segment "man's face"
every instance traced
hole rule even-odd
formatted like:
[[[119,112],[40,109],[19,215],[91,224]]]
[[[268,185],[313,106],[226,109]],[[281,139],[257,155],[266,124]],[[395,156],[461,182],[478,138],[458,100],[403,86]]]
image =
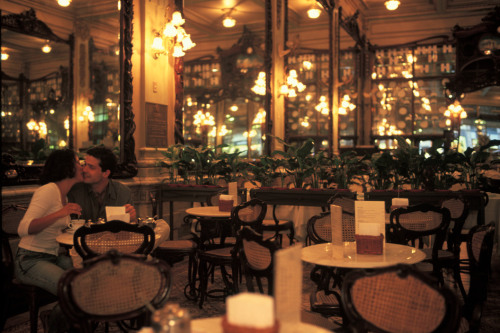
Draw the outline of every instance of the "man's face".
[[[107,179],[109,175],[109,170],[103,172],[100,166],[100,160],[92,156],[88,155],[85,158],[85,165],[83,168],[83,179],[84,183],[91,184],[95,184],[100,182],[104,179]]]

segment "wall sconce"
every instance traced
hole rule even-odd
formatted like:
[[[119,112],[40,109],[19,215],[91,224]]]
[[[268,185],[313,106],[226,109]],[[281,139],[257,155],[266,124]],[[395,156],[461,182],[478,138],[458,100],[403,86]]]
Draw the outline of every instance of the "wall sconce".
[[[1,61],[5,61],[9,59],[9,55],[2,47],[1,54]]]
[[[70,5],[71,1],[72,0],[57,0],[57,2],[60,6],[64,7],[68,7]]]
[[[356,105],[351,103],[350,100],[350,96],[346,94],[345,96],[344,94],[342,101],[341,99],[340,106],[338,112],[338,114],[345,115],[347,114],[347,110],[352,111],[356,108]]]
[[[43,53],[50,53],[52,49],[52,47],[50,45],[48,40],[47,40],[45,45],[44,46],[43,45],[41,49]]]
[[[462,107],[458,101],[455,101],[453,104],[449,105],[447,110],[444,112],[444,116],[448,117],[449,118],[459,119],[463,119],[467,118],[467,113]]]
[[[89,122],[94,122],[95,120],[94,113],[92,110],[91,106],[86,106],[85,110],[83,111],[82,116],[79,116],[79,121],[81,122],[85,121],[85,119],[86,117]]]
[[[390,1],[386,1],[384,4],[387,9],[391,11],[396,10],[399,6],[400,5],[400,1],[396,0],[388,0]]]
[[[172,15],[172,19],[166,23],[162,33],[153,30],[154,36],[152,47],[153,53],[153,58],[156,59],[162,54],[167,54],[172,47],[173,49],[172,57],[180,57],[184,56],[186,51],[197,45],[192,42],[189,33],[188,35],[182,26],[185,22],[180,11],[175,11]]]
[[[286,84],[281,85],[280,90],[280,94],[287,96],[287,97],[292,98],[297,97],[297,92],[301,92],[305,90],[306,89],[306,85],[305,85],[299,81],[298,80],[298,76],[296,70],[292,69],[293,70],[290,70],[288,75],[286,79]]]
[[[321,11],[317,4],[316,0],[312,0],[314,1],[314,3],[311,7],[307,12],[308,17],[311,19],[317,19],[321,15]]]
[[[266,73],[264,72],[259,72],[257,80],[256,79],[254,86],[250,89],[256,94],[264,96],[266,93]]]

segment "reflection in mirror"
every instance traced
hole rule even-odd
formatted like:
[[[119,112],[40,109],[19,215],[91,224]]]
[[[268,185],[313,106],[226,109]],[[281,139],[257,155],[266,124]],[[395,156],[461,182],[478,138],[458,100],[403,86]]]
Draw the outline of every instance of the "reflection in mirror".
[[[135,176],[137,172],[133,134],[135,130],[134,117],[132,110],[132,86],[131,65],[132,43],[132,19],[133,13],[132,0],[74,0],[69,7],[61,8],[56,1],[44,0],[35,2],[21,0],[17,1],[4,1],[2,5],[2,54],[12,53],[8,60],[2,60],[2,151],[13,153],[10,164],[16,164],[20,158],[36,159],[35,153],[43,160],[42,152],[67,146],[83,152],[90,146],[102,144],[114,149],[119,156],[119,170],[114,176],[123,178]],[[3,23],[9,14],[16,15],[27,9],[32,5],[48,26],[54,29],[55,33],[48,36],[34,24],[26,24],[16,31],[6,30],[9,25]],[[52,50],[45,55],[40,49],[47,41]],[[74,45],[75,56],[70,53],[73,49],[66,44]],[[22,30],[33,26],[34,32]],[[71,36],[67,41],[57,36]],[[74,61],[75,71],[71,70]]]
[[[73,93],[72,70],[73,40],[71,35],[67,41],[54,34],[46,24],[38,19],[35,10],[31,9],[19,14],[2,15],[2,156],[18,162],[22,167],[22,171],[26,173],[30,166],[44,160],[50,150],[67,147],[72,147],[72,134],[70,125],[72,114]],[[21,170],[10,175],[15,179],[19,178]]]

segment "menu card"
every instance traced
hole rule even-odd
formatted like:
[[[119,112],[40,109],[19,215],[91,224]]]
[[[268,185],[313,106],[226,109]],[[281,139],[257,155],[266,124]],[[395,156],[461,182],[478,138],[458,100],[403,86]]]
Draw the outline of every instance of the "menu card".
[[[356,234],[361,235],[366,235],[377,236],[383,234],[385,240],[385,201],[355,201],[355,226]]]
[[[107,206],[105,207],[106,213],[106,220],[109,221],[116,220],[123,221],[129,223],[130,221],[130,214],[126,213],[125,208],[124,206]]]
[[[233,206],[237,206],[238,204],[238,191],[237,182],[230,182],[228,185],[228,194],[233,197]]]
[[[275,252],[274,283],[274,289],[276,312],[277,319],[281,322],[300,322],[301,318],[302,288],[302,280],[303,276],[302,271],[301,251],[302,247],[299,243],[292,246]]]

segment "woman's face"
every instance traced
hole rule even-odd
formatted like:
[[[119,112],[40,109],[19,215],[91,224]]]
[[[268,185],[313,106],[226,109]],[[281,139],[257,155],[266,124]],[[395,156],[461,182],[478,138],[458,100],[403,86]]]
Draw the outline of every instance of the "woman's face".
[[[82,182],[83,180],[83,175],[82,171],[83,169],[80,163],[79,159],[77,155],[75,155],[75,175],[74,177],[77,182]]]

